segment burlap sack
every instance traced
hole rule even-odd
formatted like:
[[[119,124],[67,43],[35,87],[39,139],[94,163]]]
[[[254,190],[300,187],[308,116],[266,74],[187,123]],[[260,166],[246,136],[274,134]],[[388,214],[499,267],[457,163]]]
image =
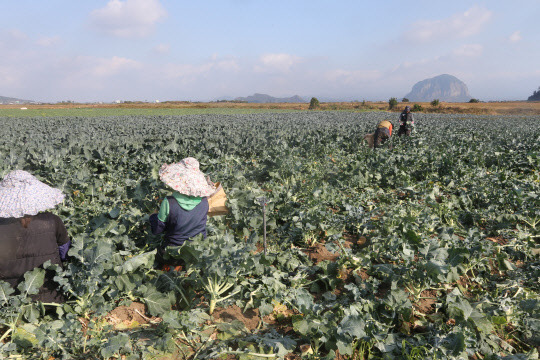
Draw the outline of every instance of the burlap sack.
[[[208,198],[209,207],[208,216],[216,216],[228,214],[229,210],[225,204],[227,199],[223,188],[219,182],[215,184],[216,188],[216,192],[210,196]]]

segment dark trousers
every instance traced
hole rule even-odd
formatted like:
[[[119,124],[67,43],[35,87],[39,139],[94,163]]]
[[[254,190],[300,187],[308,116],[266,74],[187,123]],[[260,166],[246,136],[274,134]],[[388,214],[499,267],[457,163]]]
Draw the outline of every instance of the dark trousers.
[[[376,148],[381,145],[385,143],[390,137],[390,134],[389,129],[385,128],[377,128],[377,129],[374,134],[374,148]]]
[[[407,135],[405,136],[410,136],[411,132],[412,129],[405,126],[400,126],[398,130],[398,136]]]

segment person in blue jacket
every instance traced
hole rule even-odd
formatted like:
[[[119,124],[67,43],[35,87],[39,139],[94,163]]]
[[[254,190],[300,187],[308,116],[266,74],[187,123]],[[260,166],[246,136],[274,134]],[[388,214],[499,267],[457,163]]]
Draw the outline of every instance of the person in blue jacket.
[[[178,260],[174,261],[165,261],[164,256],[166,246],[181,246],[187,241],[200,233],[206,238],[206,226],[209,207],[207,197],[213,194],[216,190],[214,184],[199,170],[199,162],[191,156],[176,163],[163,165],[159,171],[160,179],[167,185],[175,191],[172,195],[167,197],[162,201],[158,212],[151,215],[149,219],[152,233],[156,235],[164,233],[163,242],[157,250],[156,261],[165,271],[173,267],[177,270],[181,270],[182,262]]]

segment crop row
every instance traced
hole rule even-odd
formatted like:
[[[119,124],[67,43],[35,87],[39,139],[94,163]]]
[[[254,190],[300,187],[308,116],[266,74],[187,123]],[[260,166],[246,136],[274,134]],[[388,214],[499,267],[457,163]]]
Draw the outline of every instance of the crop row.
[[[1,118],[0,176],[14,169],[25,169],[68,195],[57,211],[74,241],[64,268],[49,266],[29,272],[17,292],[0,282],[0,350],[5,356],[35,358],[113,358],[146,359],[172,354],[180,358],[216,358],[227,355],[242,358],[476,358],[537,359],[540,328],[539,278],[540,168],[540,122],[535,118],[417,114],[417,129],[411,138],[393,138],[390,146],[372,151],[362,141],[363,135],[373,130],[377,122],[390,116],[385,113],[300,112],[275,114],[76,118]],[[160,166],[190,156],[198,159],[204,172],[223,184],[229,200],[230,215],[208,219],[208,239],[197,238],[186,247],[171,250],[170,256],[185,258],[189,266],[181,273],[155,270],[152,259],[161,238],[149,235],[147,219],[168,191],[156,176]],[[56,271],[56,281],[70,299],[64,304],[43,305],[29,300],[44,271]],[[144,304],[137,322],[114,323],[112,314],[135,304]],[[268,249],[262,252],[263,219],[259,198],[266,197]]]

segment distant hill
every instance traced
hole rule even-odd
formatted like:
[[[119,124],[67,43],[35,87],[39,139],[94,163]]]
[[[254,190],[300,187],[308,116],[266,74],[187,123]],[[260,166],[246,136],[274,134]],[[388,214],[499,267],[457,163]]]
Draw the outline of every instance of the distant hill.
[[[16,104],[29,103],[33,103],[34,101],[18,99],[17,98],[13,98],[0,96],[0,104],[11,104],[15,103]]]
[[[540,101],[540,88],[539,86],[538,90],[534,91],[532,95],[528,98],[528,101]]]
[[[432,78],[423,80],[415,84],[410,92],[404,96],[412,102],[429,102],[435,99],[447,102],[467,102],[472,98],[465,83],[451,75],[444,74]]]
[[[255,94],[247,97],[239,97],[234,100],[237,101],[245,101],[249,103],[304,103],[308,101],[306,101],[297,95],[292,97],[284,98],[277,98],[269,95],[256,93]]]

